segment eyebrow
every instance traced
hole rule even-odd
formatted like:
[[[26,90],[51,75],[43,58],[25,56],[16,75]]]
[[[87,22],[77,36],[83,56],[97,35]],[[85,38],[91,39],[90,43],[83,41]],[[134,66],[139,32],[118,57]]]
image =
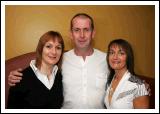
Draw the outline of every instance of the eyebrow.
[[[45,45],[48,44],[53,45],[55,45],[50,42],[46,42]],[[62,44],[58,42],[57,46],[58,44],[58,46],[62,46]]]

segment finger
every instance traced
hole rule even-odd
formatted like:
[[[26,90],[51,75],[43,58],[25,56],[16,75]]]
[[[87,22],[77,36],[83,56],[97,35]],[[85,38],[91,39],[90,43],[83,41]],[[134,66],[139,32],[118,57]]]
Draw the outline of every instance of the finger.
[[[23,78],[18,76],[9,75],[8,80],[8,84],[12,86],[14,84],[20,82],[20,80]]]
[[[20,80],[12,80],[12,84],[15,84],[20,82]]]
[[[9,86],[15,86],[17,84],[8,83]]]
[[[22,77],[15,75],[17,76],[13,75],[9,78],[12,80],[21,80],[22,78]]]
[[[23,69],[22,68],[18,68],[17,71],[21,72]]]
[[[18,84],[20,82],[20,80],[10,80],[12,81],[8,81],[9,86],[15,86],[17,82]]]
[[[10,74],[10,76],[18,76],[16,77],[21,76],[22,76],[22,73],[17,70],[16,71],[12,71]]]

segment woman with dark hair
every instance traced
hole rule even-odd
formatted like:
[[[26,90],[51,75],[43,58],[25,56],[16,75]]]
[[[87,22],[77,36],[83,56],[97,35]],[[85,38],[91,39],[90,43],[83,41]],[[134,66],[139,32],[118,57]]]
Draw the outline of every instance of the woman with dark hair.
[[[121,39],[117,39],[112,41],[111,41],[108,47],[107,61],[110,73],[109,71],[109,74],[107,84],[107,89],[105,99],[104,101],[107,108],[110,109],[117,109],[119,108],[128,109],[145,108],[149,108],[149,96],[148,98],[149,93],[143,81],[136,76],[134,72],[134,60],[133,51],[130,44],[125,40]]]
[[[48,32],[41,36],[36,51],[36,60],[32,60],[29,67],[23,70],[23,77],[21,81],[14,86],[10,87],[9,92],[8,103],[8,107],[6,108],[23,108],[27,109],[44,108],[42,109],[49,108],[61,108],[63,101],[63,94],[62,77],[60,69],[60,66],[58,69],[58,65],[60,64],[62,56],[64,49],[64,42],[62,37],[60,33],[53,31],[48,31]]]

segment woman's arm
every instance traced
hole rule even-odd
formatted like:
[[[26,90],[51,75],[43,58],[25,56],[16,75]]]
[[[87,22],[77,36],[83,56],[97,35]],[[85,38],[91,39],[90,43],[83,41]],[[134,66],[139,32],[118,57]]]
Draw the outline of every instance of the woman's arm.
[[[133,101],[133,105],[135,109],[149,109],[149,96],[147,95],[143,96],[140,96],[134,99]]]

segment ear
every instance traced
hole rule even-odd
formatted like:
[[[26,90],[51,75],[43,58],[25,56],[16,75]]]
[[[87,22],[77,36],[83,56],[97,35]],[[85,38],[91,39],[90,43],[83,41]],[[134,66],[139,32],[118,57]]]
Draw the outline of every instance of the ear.
[[[92,32],[92,40],[95,36],[95,32],[96,34],[95,28]]]

